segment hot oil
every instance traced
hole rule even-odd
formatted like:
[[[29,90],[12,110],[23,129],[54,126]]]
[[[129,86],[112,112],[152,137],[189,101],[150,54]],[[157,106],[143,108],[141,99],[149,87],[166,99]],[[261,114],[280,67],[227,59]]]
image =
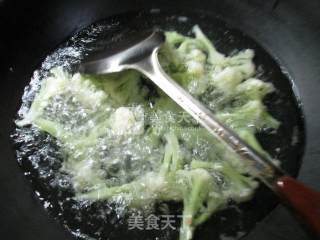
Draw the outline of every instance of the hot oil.
[[[21,108],[18,113],[19,117],[25,116],[40,86],[42,80],[48,76],[48,71],[55,66],[62,66],[71,72],[86,54],[101,48],[103,44],[96,44],[96,39],[103,38],[105,44],[111,44],[119,38],[112,38],[117,33],[161,26],[164,30],[176,30],[186,34],[194,24],[198,24],[214,39],[218,49],[226,53],[230,53],[236,49],[253,48],[256,52],[256,61],[264,70],[262,74],[266,80],[272,81],[278,90],[274,95],[269,97],[266,102],[272,113],[282,122],[286,122],[286,125],[282,125],[277,133],[264,133],[259,135],[264,147],[273,155],[281,160],[283,168],[296,175],[299,164],[299,158],[303,150],[303,124],[301,120],[301,113],[293,94],[290,90],[290,81],[282,73],[276,62],[260,47],[247,37],[235,30],[228,28],[222,23],[214,18],[199,14],[188,14],[176,15],[159,11],[152,11],[152,13],[133,13],[122,15],[101,22],[81,31],[49,55],[34,74],[30,85],[26,87]],[[154,231],[128,230],[128,217],[131,213],[121,203],[121,199],[116,203],[111,204],[106,201],[91,203],[87,201],[74,201],[74,192],[69,175],[60,170],[65,154],[61,149],[61,144],[52,137],[31,126],[16,130],[13,136],[17,152],[17,158],[26,176],[30,179],[38,197],[50,214],[69,230],[78,239],[177,239],[178,233],[179,221],[175,223],[176,230],[168,229],[160,231]],[[258,191],[253,200],[236,207],[231,207],[216,214],[196,232],[195,239],[238,239],[247,234],[276,204],[276,198],[262,186]],[[159,215],[168,212],[177,215],[181,214],[181,204],[169,203],[157,207]],[[205,144],[199,142],[199,149],[206,148]],[[295,140],[290,139],[283,136],[292,136]],[[291,165],[289,161],[296,161]],[[203,151],[196,153],[201,155]]]

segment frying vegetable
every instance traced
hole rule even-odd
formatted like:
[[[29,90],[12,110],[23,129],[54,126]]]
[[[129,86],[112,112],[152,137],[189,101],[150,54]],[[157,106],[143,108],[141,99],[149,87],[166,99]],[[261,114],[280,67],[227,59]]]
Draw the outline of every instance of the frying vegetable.
[[[128,70],[120,73],[97,76],[76,74],[72,76],[60,68],[51,69],[51,75],[44,81],[29,110],[16,125],[21,126],[31,124],[55,137],[60,144],[65,157],[61,170],[71,176],[77,199],[84,199],[94,201],[104,200],[120,202],[126,206],[150,211],[156,202],[169,201],[181,201],[184,206],[180,236],[180,240],[190,240],[197,226],[206,221],[213,213],[228,206],[229,199],[238,202],[249,200],[258,184],[250,175],[249,171],[234,153],[229,152],[227,148],[212,136],[160,90],[151,85],[148,81],[136,71]],[[245,141],[262,154],[266,154],[254,135],[266,128],[277,129],[280,123],[269,114],[262,101],[265,96],[275,90],[273,86],[254,77],[255,69],[253,62],[254,52],[250,50],[241,51],[232,56],[227,56],[217,51],[212,43],[202,32],[197,25],[193,29],[194,37],[184,36],[176,32],[166,32],[166,41],[160,52],[159,58],[162,66],[169,75],[212,110],[219,119],[239,134]]]

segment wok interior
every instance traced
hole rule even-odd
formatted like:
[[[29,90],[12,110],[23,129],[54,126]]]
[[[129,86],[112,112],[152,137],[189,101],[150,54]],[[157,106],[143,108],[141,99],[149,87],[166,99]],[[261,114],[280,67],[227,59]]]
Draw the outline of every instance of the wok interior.
[[[70,46],[82,47],[84,52],[93,50],[116,41],[129,32],[132,33],[156,27],[165,30],[174,30],[186,34],[190,34],[190,29],[197,23],[213,42],[219,51],[229,54],[237,50],[249,48],[254,49],[256,55],[254,61],[257,67],[259,78],[273,83],[277,91],[266,98],[265,102],[273,116],[279,120],[282,124],[276,133],[263,133],[258,136],[264,148],[274,157],[280,160],[282,168],[290,174],[297,175],[304,148],[304,133],[303,118],[299,103],[293,91],[292,83],[288,76],[282,72],[281,68],[271,56],[253,40],[239,31],[228,27],[218,19],[198,13],[180,13],[151,11],[151,12],[138,12],[127,13],[101,21],[81,31],[65,43],[61,45],[60,49]],[[101,202],[92,204],[82,203],[77,203],[70,198],[74,195],[68,177],[57,172],[64,158],[57,153],[57,147],[54,139],[43,133],[36,132],[32,129],[23,129],[24,133],[28,132],[33,135],[32,144],[17,142],[17,148],[25,147],[27,151],[18,155],[23,171],[32,173],[28,176],[32,181],[34,189],[38,191],[43,202],[53,216],[81,238],[80,232],[97,238],[124,239],[148,239],[158,237],[168,239],[178,238],[178,230],[154,231],[128,231],[126,220],[117,218],[116,213],[111,206]],[[218,239],[221,235],[239,238],[245,234],[254,227],[255,223],[267,215],[277,204],[277,199],[269,190],[261,186],[252,200],[239,206],[233,206],[215,215],[196,232],[195,239]],[[66,67],[71,69],[79,63],[79,59],[75,59],[67,55],[60,54],[54,64],[60,64],[67,61]],[[181,208],[180,204],[170,203],[172,214],[180,212]],[[39,163],[37,169],[28,161],[29,156],[37,157]],[[49,70],[45,64],[40,69],[40,74],[42,79]],[[98,46],[95,41],[86,43],[83,39],[103,39]],[[38,152],[38,148],[47,148],[48,152]],[[104,29],[98,33],[92,30],[99,28]],[[160,213],[163,206],[159,205],[157,209]],[[61,181],[60,187],[55,183],[55,181]],[[50,175],[40,173],[51,171]],[[50,56],[57,53],[58,48]],[[177,230],[180,223],[176,223]]]

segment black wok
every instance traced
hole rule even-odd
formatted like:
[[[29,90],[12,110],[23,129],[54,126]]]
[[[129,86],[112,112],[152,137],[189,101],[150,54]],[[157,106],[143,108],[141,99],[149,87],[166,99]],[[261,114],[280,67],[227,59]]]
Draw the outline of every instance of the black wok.
[[[266,65],[271,65],[273,70],[271,74],[274,78],[281,79],[277,86],[284,94],[283,99],[290,99],[287,111],[292,118],[284,118],[288,126],[299,125],[299,147],[286,147],[279,157],[284,163],[283,167],[294,176],[298,173],[304,143],[303,124],[300,109],[292,106],[300,102],[294,102],[297,97],[291,92],[290,80],[293,79],[300,93],[306,118],[307,143],[300,176],[302,181],[315,188],[320,188],[318,174],[319,170],[318,153],[318,124],[320,117],[317,108],[319,84],[317,79],[320,72],[316,62],[320,60],[320,50],[317,40],[320,35],[320,18],[319,14],[320,4],[315,1],[304,2],[298,1],[276,1],[268,3],[259,3],[259,1],[227,1],[220,3],[215,1],[189,2],[177,1],[173,3],[162,1],[151,3],[140,1],[122,1],[58,2],[47,4],[31,2],[18,4],[13,1],[3,1],[0,6],[2,36],[0,42],[2,57],[1,119],[0,141],[1,147],[0,190],[1,188],[0,233],[3,239],[74,239],[48,215],[35,196],[30,184],[24,177],[15,160],[14,150],[8,136],[13,132],[14,124],[12,120],[19,106],[24,86],[28,83],[33,72],[39,65],[46,55],[69,36],[96,20],[120,13],[125,13],[120,16],[123,22],[131,22],[137,13],[126,13],[130,10],[144,9],[172,9],[163,15],[159,14],[151,18],[145,18],[156,22],[163,22],[163,17],[172,14],[193,16],[192,18],[207,25],[207,29],[212,25],[217,31],[225,24],[212,17],[203,19],[202,15],[212,15],[221,19],[228,24],[251,36],[255,41],[242,37],[240,32],[231,30],[236,39],[246,39],[237,43],[239,47],[253,47],[257,50],[257,60]],[[278,207],[261,222],[243,239],[305,239],[308,238],[282,207]],[[258,220],[267,215],[274,208],[276,201],[270,192],[263,190],[253,203],[257,210],[247,217]],[[206,227],[202,230],[202,235],[211,235],[210,228]],[[265,48],[277,62],[273,61],[256,42]],[[275,138],[269,145],[270,151],[278,144]],[[289,73],[286,77],[276,65],[280,65]],[[142,18],[139,25],[153,23],[146,21]],[[226,45],[220,44],[221,50],[228,51]],[[110,237],[117,239],[116,231]],[[283,140],[283,145],[289,145]],[[221,35],[225,27],[221,28]],[[280,139],[288,139],[284,136]]]

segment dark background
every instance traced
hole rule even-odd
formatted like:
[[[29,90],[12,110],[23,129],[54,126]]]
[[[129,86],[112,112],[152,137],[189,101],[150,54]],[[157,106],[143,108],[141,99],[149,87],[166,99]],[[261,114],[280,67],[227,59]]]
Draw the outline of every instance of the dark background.
[[[30,79],[32,72],[50,51],[69,36],[80,29],[97,20],[112,15],[130,10],[145,8],[202,9],[206,11],[215,13],[226,22],[248,34],[272,54],[288,70],[296,85],[301,97],[306,118],[307,134],[307,146],[299,179],[320,191],[320,149],[319,142],[320,130],[319,126],[320,116],[319,110],[320,100],[320,0],[284,0],[280,1],[236,0],[208,0],[144,1],[140,0],[94,1],[54,1],[46,2],[28,1],[0,0],[0,95],[0,218],[0,232],[1,240],[40,240],[73,239],[54,220],[50,219],[35,197],[30,186],[20,170],[12,154],[12,149],[8,138],[13,125],[12,120],[18,106],[12,103],[12,99],[16,99],[22,92],[26,79]],[[300,227],[290,215],[282,206],[278,206],[264,221],[258,224],[251,234],[244,239],[251,240],[303,240],[308,238]]]

